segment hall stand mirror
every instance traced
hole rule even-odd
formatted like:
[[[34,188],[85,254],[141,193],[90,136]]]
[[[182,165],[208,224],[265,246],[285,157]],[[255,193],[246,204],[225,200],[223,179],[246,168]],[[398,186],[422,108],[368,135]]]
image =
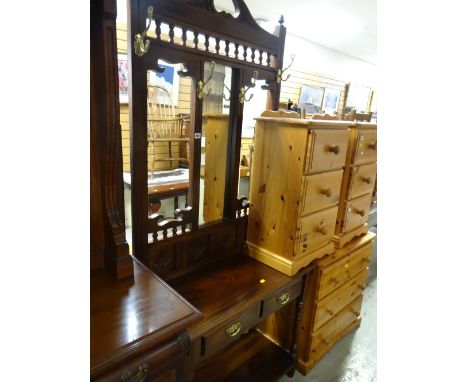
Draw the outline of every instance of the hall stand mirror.
[[[213,0],[197,1],[130,0],[128,37],[130,77],[130,93],[129,102],[131,141],[132,226],[133,255],[157,276],[162,278],[184,299],[202,314],[204,318],[187,326],[183,377],[183,381],[254,380],[276,380],[286,373],[293,375],[297,360],[296,341],[302,309],[306,276],[313,266],[307,267],[290,277],[248,256],[245,245],[249,208],[248,191],[240,193],[243,155],[241,151],[245,107],[249,121],[245,131],[253,127],[252,119],[266,108],[277,109],[281,84],[281,73],[286,30],[282,18],[274,34],[268,33],[257,24],[242,0],[234,0],[234,15],[217,9]],[[280,347],[262,333],[260,324],[268,317],[284,309],[291,311],[293,319],[281,328],[288,346]],[[184,89],[190,91],[183,97],[191,106],[181,114],[170,100],[176,91],[180,100]],[[161,188],[162,178],[170,178],[169,194]],[[164,83],[160,78],[173,85],[171,92],[164,88]],[[174,72],[179,76],[177,89]]]

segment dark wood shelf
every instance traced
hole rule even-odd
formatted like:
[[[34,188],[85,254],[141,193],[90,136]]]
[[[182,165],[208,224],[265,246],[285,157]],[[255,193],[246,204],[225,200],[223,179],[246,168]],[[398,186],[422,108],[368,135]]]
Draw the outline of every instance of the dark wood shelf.
[[[294,367],[294,363],[287,352],[269,340],[258,331],[253,330],[238,341],[209,359],[199,366],[195,372],[195,376],[194,381],[201,382],[217,381],[236,382],[242,381],[247,382],[251,381],[262,382],[277,381]]]

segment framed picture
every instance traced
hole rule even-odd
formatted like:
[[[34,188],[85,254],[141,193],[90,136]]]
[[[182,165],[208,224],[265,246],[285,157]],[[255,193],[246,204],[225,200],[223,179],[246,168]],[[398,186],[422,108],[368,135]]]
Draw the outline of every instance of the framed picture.
[[[322,104],[322,108],[325,112],[326,113],[331,115],[335,114],[338,110],[339,103],[341,92],[340,90],[326,88],[324,92],[323,102]]]
[[[355,108],[356,112],[360,113],[361,112],[366,112],[369,104],[371,92],[371,88],[351,83],[349,87],[348,94],[345,107],[348,108]]]
[[[171,94],[173,105],[177,106],[178,102],[179,88],[179,75],[177,72],[181,69],[179,64],[171,64],[166,62],[162,60],[158,60],[158,66],[164,68],[164,71],[161,73],[154,71],[150,71],[149,79],[149,83],[153,85],[160,85],[165,87]],[[159,104],[167,104],[168,100],[167,96],[161,96],[161,99],[157,99]]]
[[[322,105],[324,90],[323,88],[311,87],[306,86],[302,86],[300,95],[299,104],[298,106],[304,109],[307,114],[311,114],[320,113]]]
[[[118,54],[118,67],[119,89],[119,97],[120,103],[128,103],[128,60],[126,54]]]

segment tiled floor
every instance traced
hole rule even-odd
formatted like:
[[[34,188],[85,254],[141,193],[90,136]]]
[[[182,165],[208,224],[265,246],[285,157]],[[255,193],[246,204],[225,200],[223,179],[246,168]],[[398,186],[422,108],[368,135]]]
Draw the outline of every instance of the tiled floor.
[[[312,370],[306,377],[297,372],[293,378],[283,377],[279,382],[298,382],[302,381],[315,382],[373,382],[377,380],[377,341],[376,337],[377,321],[377,240],[375,240],[371,264],[361,312],[362,318],[360,327],[350,333],[346,336],[338,343],[334,347]],[[369,229],[376,234],[376,227]]]

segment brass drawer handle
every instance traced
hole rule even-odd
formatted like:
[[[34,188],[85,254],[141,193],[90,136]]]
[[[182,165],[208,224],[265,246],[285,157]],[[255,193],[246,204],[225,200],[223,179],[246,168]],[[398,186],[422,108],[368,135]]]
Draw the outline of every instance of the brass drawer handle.
[[[238,322],[234,323],[225,330],[225,334],[229,337],[234,337],[240,332],[241,328],[242,327],[241,322]]]
[[[131,372],[127,371],[122,375],[121,380],[124,382],[143,382],[146,377],[148,370],[148,366],[147,364],[143,364],[139,366],[138,371],[133,376]]]
[[[317,232],[323,235],[327,235],[327,232],[324,227],[317,227],[316,229],[316,233]]]
[[[334,315],[335,313],[335,312],[327,308],[326,311],[328,313],[331,315]]]
[[[354,212],[359,215],[363,217],[364,217],[365,213],[365,211],[361,209],[361,210],[356,209],[352,212]]]
[[[328,151],[333,153],[337,156],[340,151],[340,149],[338,145],[334,146],[330,146],[328,147]]]
[[[371,178],[369,177],[361,177],[361,179],[364,183],[369,184],[371,183]]]
[[[330,189],[329,188],[327,189],[323,189],[321,190],[321,194],[326,195],[328,197],[330,197],[332,193]]]
[[[290,297],[288,292],[286,291],[285,291],[278,297],[277,297],[276,301],[281,305],[283,305],[287,303],[289,301]]]
[[[377,146],[377,142],[376,142],[372,144],[368,144],[368,148],[375,151]]]

